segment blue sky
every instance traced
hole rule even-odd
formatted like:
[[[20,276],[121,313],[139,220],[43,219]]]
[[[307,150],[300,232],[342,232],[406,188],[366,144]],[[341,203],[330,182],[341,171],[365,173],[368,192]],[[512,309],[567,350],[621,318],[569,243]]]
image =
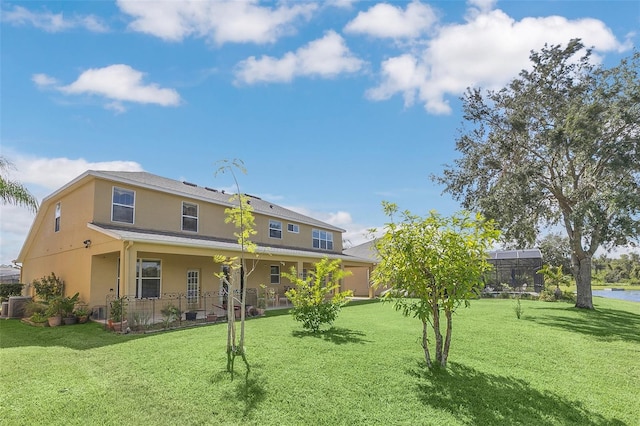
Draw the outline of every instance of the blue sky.
[[[217,161],[236,158],[244,161],[248,174],[239,176],[242,190],[346,229],[348,245],[364,242],[367,228],[384,226],[381,200],[396,202],[400,208],[422,215],[433,209],[449,215],[460,207],[428,178],[456,158],[455,139],[462,120],[459,97],[467,87],[499,88],[529,65],[528,54],[548,44],[564,44],[573,37],[594,48],[595,58],[609,67],[629,55],[639,41],[640,1],[437,1],[356,2],[341,0],[319,2],[121,1],[2,1],[0,69],[0,153],[16,165],[10,176],[21,181],[41,199],[88,169],[139,170],[215,188],[231,188],[230,176],[214,176]],[[16,257],[35,215],[15,206],[0,206],[0,263],[6,264]]]

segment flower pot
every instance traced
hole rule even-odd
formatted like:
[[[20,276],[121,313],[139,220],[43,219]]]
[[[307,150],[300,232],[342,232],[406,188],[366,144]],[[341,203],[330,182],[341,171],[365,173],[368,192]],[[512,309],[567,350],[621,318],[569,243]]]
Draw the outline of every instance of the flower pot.
[[[49,326],[52,327],[60,326],[62,323],[62,317],[60,316],[55,316],[53,317],[49,317],[48,320]]]
[[[206,319],[207,322],[216,322],[217,320],[217,315],[213,314],[207,314]]]
[[[69,316],[71,317],[64,317],[63,320],[65,325],[72,325],[77,323],[77,317],[73,316]]]
[[[125,320],[121,322],[111,322],[111,325],[114,331],[119,332],[120,332],[126,329],[128,325],[128,320]]]

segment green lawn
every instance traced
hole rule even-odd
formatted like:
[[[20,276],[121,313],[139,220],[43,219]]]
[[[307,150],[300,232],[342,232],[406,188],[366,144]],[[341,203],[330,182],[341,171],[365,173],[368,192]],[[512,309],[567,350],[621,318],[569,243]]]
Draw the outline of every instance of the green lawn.
[[[286,314],[247,321],[247,351],[252,370],[246,377],[243,362],[237,361],[234,381],[225,371],[226,323],[148,335],[114,335],[93,324],[45,328],[30,327],[15,320],[0,321],[0,425],[240,425],[640,425],[640,303],[594,298],[598,312],[581,312],[564,303],[523,301],[524,316],[516,320],[513,300],[477,300],[454,316],[454,330],[449,369],[445,371],[425,370],[420,344],[420,323],[403,317],[390,306],[376,303],[345,307],[332,330],[317,336],[307,334]]]

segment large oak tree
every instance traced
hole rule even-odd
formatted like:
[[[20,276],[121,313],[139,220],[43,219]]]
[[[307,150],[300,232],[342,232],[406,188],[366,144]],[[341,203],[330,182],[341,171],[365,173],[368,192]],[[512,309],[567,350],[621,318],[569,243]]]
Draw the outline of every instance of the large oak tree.
[[[572,40],[565,46],[546,46],[540,51],[531,53],[532,70],[524,70],[503,89],[496,91],[469,89],[463,99],[465,121],[455,145],[462,156],[445,168],[443,175],[433,177],[467,209],[479,210],[488,218],[495,219],[502,229],[505,240],[521,246],[533,244],[542,226],[558,225],[564,226],[571,247],[572,269],[577,287],[576,307],[593,309],[591,285],[591,258],[599,247],[608,248],[637,240],[640,234],[640,55],[637,51],[614,67],[608,69],[594,64],[591,52],[578,40]]]

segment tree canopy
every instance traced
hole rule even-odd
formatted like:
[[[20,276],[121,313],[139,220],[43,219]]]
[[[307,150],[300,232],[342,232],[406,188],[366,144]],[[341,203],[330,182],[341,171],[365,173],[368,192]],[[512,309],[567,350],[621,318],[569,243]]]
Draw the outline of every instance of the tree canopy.
[[[405,211],[399,224],[392,221],[385,226],[385,234],[377,240],[375,246],[381,259],[372,274],[373,286],[390,288],[384,294],[383,300],[393,302],[396,309],[401,311],[404,315],[416,317],[422,321],[422,343],[426,363],[431,368],[431,362],[427,334],[429,323],[434,331],[436,362],[446,368],[451,338],[452,313],[463,303],[467,306],[469,298],[476,298],[483,286],[482,280],[484,273],[490,269],[487,252],[499,235],[492,222],[486,220],[480,215],[474,215],[464,212],[446,218],[433,211],[423,218]],[[393,219],[398,207],[392,203],[383,203],[386,214]],[[444,340],[441,332],[440,321],[442,311],[446,319],[446,332]]]
[[[591,258],[599,247],[608,248],[637,240],[640,235],[640,56],[637,51],[614,67],[607,69],[595,64],[590,49],[585,49],[580,40],[574,39],[565,46],[545,46],[540,52],[531,52],[532,69],[523,71],[505,87],[498,91],[469,89],[463,98],[464,122],[455,146],[462,156],[446,167],[442,175],[433,177],[467,209],[480,211],[488,218],[496,220],[503,233],[504,241],[514,242],[521,248],[533,244],[542,227],[559,224],[565,228],[571,250],[572,270],[577,286],[576,307],[592,309],[591,276]]]

